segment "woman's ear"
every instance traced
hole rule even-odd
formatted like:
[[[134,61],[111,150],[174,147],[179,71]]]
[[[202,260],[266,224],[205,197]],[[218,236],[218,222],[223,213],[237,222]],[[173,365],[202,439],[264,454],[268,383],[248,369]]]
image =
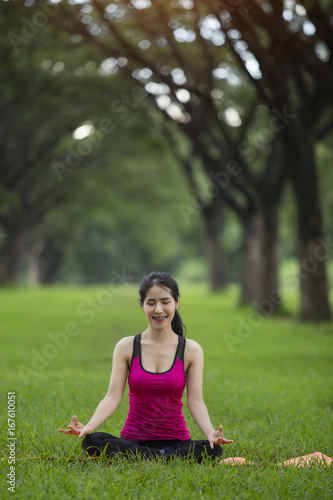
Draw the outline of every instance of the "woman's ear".
[[[179,306],[179,298],[176,304],[176,310]]]

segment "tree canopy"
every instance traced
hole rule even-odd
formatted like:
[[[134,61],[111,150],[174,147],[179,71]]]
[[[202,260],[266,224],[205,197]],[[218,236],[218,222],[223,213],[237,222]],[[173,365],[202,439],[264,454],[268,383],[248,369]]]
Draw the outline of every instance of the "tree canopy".
[[[332,6],[326,1],[303,1],[215,0],[211,2],[200,0],[118,0],[111,3],[103,0],[50,2],[41,0],[38,4],[32,1],[29,15],[15,17],[8,5],[7,43],[11,45],[10,57],[13,61],[32,51],[36,62],[34,74],[38,81],[50,78],[50,95],[44,94],[47,104],[57,102],[56,86],[67,80],[63,94],[69,97],[68,115],[82,115],[81,125],[92,132],[79,144],[92,150],[92,141],[98,139],[96,120],[105,127],[105,96],[112,94],[111,108],[116,119],[108,122],[118,151],[120,129],[131,129],[131,123],[140,123],[140,112],[147,117],[141,135],[135,131],[130,137],[139,152],[150,127],[163,137],[163,149],[167,143],[180,170],[175,178],[187,179],[192,195],[181,185],[178,212],[185,222],[199,213],[203,224],[212,285],[217,287],[225,281],[225,258],[221,235],[228,209],[235,214],[242,228],[240,275],[243,302],[271,300],[279,306],[279,230],[282,196],[287,182],[292,186],[296,213],[296,230],[300,273],[301,315],[305,320],[330,318],[325,259],[316,259],[319,243],[324,236],[318,177],[318,144],[324,144],[333,127],[332,114]],[[96,149],[95,159],[74,149],[75,137],[58,133],[57,145],[47,145],[54,175],[51,191],[63,193],[70,189],[81,189],[76,182],[87,182],[87,177],[72,175],[75,163],[95,169],[104,164],[108,156],[105,137]],[[20,129],[17,123],[10,142],[14,148]],[[125,199],[135,200],[136,196],[123,185]],[[39,186],[44,193],[45,181],[42,173]],[[163,191],[154,189],[163,205]],[[39,199],[30,189],[28,199]],[[150,257],[161,249],[162,239]],[[72,133],[80,124],[67,126]],[[14,226],[3,218],[3,227]],[[21,157],[17,163],[22,170],[23,162]],[[7,2],[17,9],[18,2]],[[119,160],[125,150],[119,148]],[[33,93],[39,85],[31,85]],[[19,219],[28,220],[25,213]],[[144,179],[146,169],[141,166]]]

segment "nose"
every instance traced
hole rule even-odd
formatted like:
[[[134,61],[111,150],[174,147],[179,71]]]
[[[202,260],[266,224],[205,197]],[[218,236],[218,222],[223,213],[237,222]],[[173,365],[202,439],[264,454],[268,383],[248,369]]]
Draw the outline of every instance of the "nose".
[[[157,301],[155,308],[155,312],[162,312],[163,310],[162,304],[158,302]]]

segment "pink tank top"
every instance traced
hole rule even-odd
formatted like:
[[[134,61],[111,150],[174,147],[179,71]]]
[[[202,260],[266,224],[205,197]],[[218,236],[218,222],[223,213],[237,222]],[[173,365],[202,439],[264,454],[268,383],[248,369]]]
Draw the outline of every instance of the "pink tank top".
[[[185,338],[179,337],[175,356],[172,366],[168,371],[161,373],[148,372],[142,367],[141,356],[141,334],[134,336],[133,354],[128,376],[129,392],[129,412],[124,426],[121,432],[121,438],[143,441],[150,440],[186,440],[191,438],[182,411],[182,397],[186,382],[184,370],[184,360]]]

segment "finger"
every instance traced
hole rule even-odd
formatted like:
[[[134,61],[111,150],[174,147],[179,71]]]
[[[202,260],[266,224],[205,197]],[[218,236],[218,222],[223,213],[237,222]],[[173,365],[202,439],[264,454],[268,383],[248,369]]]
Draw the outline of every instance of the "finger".
[[[68,425],[68,426],[71,430],[74,435],[77,435],[81,432],[79,431],[74,427],[72,425]]]
[[[234,442],[234,440],[230,440],[224,439],[224,444],[230,444]]]
[[[69,434],[72,432],[70,430],[66,430],[61,428],[57,430],[59,430],[59,431],[65,434]]]
[[[80,431],[78,435],[78,437],[82,437],[88,435],[89,435],[89,430],[87,430],[85,426],[81,429],[80,430]]]
[[[70,424],[68,427],[70,428],[70,432],[73,434],[78,435],[76,434],[80,434],[80,431],[74,427],[73,428]]]

